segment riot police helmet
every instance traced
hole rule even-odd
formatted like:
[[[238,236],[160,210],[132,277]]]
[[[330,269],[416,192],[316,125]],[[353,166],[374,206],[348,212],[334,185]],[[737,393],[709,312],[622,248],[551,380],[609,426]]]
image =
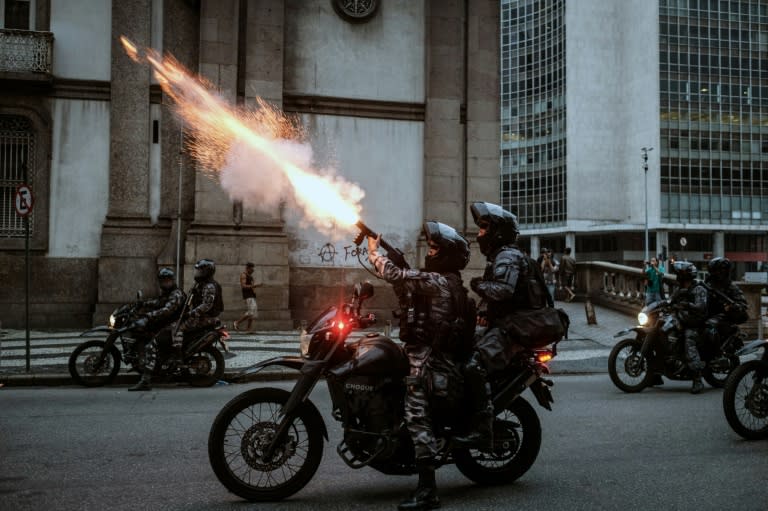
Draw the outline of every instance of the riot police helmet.
[[[458,272],[466,267],[470,258],[469,242],[451,226],[435,221],[426,221],[423,226],[424,233],[428,244],[431,248],[436,250],[431,256],[429,251],[425,257],[425,270],[432,272]]]
[[[157,277],[159,285],[162,290],[166,292],[176,288],[175,273],[172,269],[167,267],[162,267],[158,272]]]
[[[716,284],[728,284],[730,281],[730,276],[732,265],[731,261],[724,257],[716,257],[708,261],[707,268],[709,274],[708,281],[711,281]]]
[[[672,273],[676,275],[678,282],[691,282],[695,280],[697,275],[697,270],[696,266],[692,263],[685,261],[676,261],[672,267]]]
[[[207,259],[202,259],[197,261],[194,267],[195,268],[194,279],[197,283],[198,282],[204,281],[212,278],[215,273],[215,264],[213,260]]]
[[[519,232],[518,221],[516,216],[510,212],[495,204],[486,202],[473,202],[470,208],[475,223],[483,232],[478,234],[477,239],[481,251],[484,255],[488,255],[495,250],[505,245],[512,244],[516,242]]]

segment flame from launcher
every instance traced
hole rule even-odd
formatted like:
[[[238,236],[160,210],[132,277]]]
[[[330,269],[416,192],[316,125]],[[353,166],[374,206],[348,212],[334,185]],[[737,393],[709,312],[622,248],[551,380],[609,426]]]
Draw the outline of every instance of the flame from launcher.
[[[246,206],[266,210],[276,207],[285,199],[293,198],[316,227],[328,233],[330,221],[350,231],[355,229],[364,192],[357,186],[327,172],[322,174],[312,167],[312,151],[301,128],[276,108],[258,98],[258,109],[235,108],[211,92],[212,86],[195,77],[170,55],[163,56],[151,49],[141,53],[132,42],[121,35],[121,41],[126,52],[133,61],[149,63],[164,92],[174,100],[176,112],[183,119],[185,128],[192,136],[187,145],[190,153],[205,169],[218,172],[221,184],[233,200],[241,200]]]

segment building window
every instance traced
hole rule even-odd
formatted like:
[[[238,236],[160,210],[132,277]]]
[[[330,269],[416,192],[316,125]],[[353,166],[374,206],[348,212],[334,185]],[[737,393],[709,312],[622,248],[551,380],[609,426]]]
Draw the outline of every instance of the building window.
[[[25,231],[23,219],[15,212],[15,196],[17,188],[23,184],[29,184],[34,190],[35,148],[35,132],[29,119],[19,116],[0,115],[0,210],[3,214],[0,218],[0,236],[8,238],[25,237]],[[30,233],[34,228],[34,221],[35,209],[30,215]]]
[[[0,24],[1,28],[9,29],[30,30],[34,27],[32,26],[33,16],[33,10],[34,6],[32,0],[0,0],[0,11],[3,17]]]

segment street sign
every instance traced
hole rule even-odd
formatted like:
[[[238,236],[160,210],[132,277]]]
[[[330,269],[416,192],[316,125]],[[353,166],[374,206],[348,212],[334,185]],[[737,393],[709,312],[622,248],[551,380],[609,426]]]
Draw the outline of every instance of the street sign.
[[[685,237],[681,237],[679,241],[681,247],[685,247],[687,245],[687,241]]]
[[[15,200],[15,209],[18,215],[24,217],[31,213],[33,206],[33,195],[30,187],[25,184],[18,187],[16,191]]]

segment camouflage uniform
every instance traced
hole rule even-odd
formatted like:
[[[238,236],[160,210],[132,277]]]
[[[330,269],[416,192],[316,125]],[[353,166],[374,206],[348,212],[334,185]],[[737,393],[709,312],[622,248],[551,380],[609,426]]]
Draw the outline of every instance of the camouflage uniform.
[[[715,292],[710,292],[708,298],[708,307],[706,325],[704,334],[707,342],[714,345],[725,336],[732,325],[744,323],[748,318],[747,311],[748,307],[746,299],[741,289],[732,282],[725,284],[717,284],[714,282],[710,282],[710,286],[714,289],[721,292],[733,301],[734,305],[730,304]]]
[[[157,298],[144,302],[144,308],[149,310],[145,315],[149,321],[149,328],[162,327],[177,319],[181,312],[186,300],[186,295],[180,288],[174,287],[170,292],[164,293]]]
[[[150,310],[144,314],[149,323],[148,328],[157,332],[156,336],[160,349],[165,351],[169,348],[171,341],[171,337],[172,323],[177,320],[181,314],[184,305],[186,301],[186,295],[179,287],[174,287],[168,291],[164,291],[159,297],[144,303],[144,308]]]
[[[219,316],[223,310],[223,302],[221,288],[219,284],[214,280],[210,279],[198,283],[193,289],[191,293],[191,303],[190,308],[179,327],[179,331],[183,333],[185,338],[197,331],[211,327],[215,325],[219,322]]]
[[[400,305],[400,338],[405,344],[405,351],[410,361],[410,374],[407,380],[407,391],[405,399],[405,417],[408,429],[414,444],[417,460],[434,459],[438,451],[432,426],[429,402],[431,385],[436,371],[454,366],[453,357],[462,349],[457,343],[460,336],[455,334],[462,329],[463,319],[459,311],[464,307],[459,302],[466,299],[467,292],[458,273],[439,273],[399,268],[385,256],[379,255],[372,262],[383,279],[392,284]]]
[[[684,338],[686,358],[690,369],[695,372],[701,371],[706,365],[701,359],[698,349],[698,343],[700,339],[699,331],[707,313],[707,292],[704,286],[694,284],[687,288],[678,288],[670,298],[670,302],[674,307],[677,318],[681,324]]]
[[[471,284],[472,288],[487,304],[488,329],[475,343],[475,351],[479,354],[486,371],[490,373],[503,370],[508,366],[513,356],[518,350],[514,340],[507,335],[504,328],[507,317],[514,310],[543,307],[548,303],[548,297],[539,266],[531,259],[526,256],[514,245],[505,245],[489,255],[483,277],[472,279]]]

